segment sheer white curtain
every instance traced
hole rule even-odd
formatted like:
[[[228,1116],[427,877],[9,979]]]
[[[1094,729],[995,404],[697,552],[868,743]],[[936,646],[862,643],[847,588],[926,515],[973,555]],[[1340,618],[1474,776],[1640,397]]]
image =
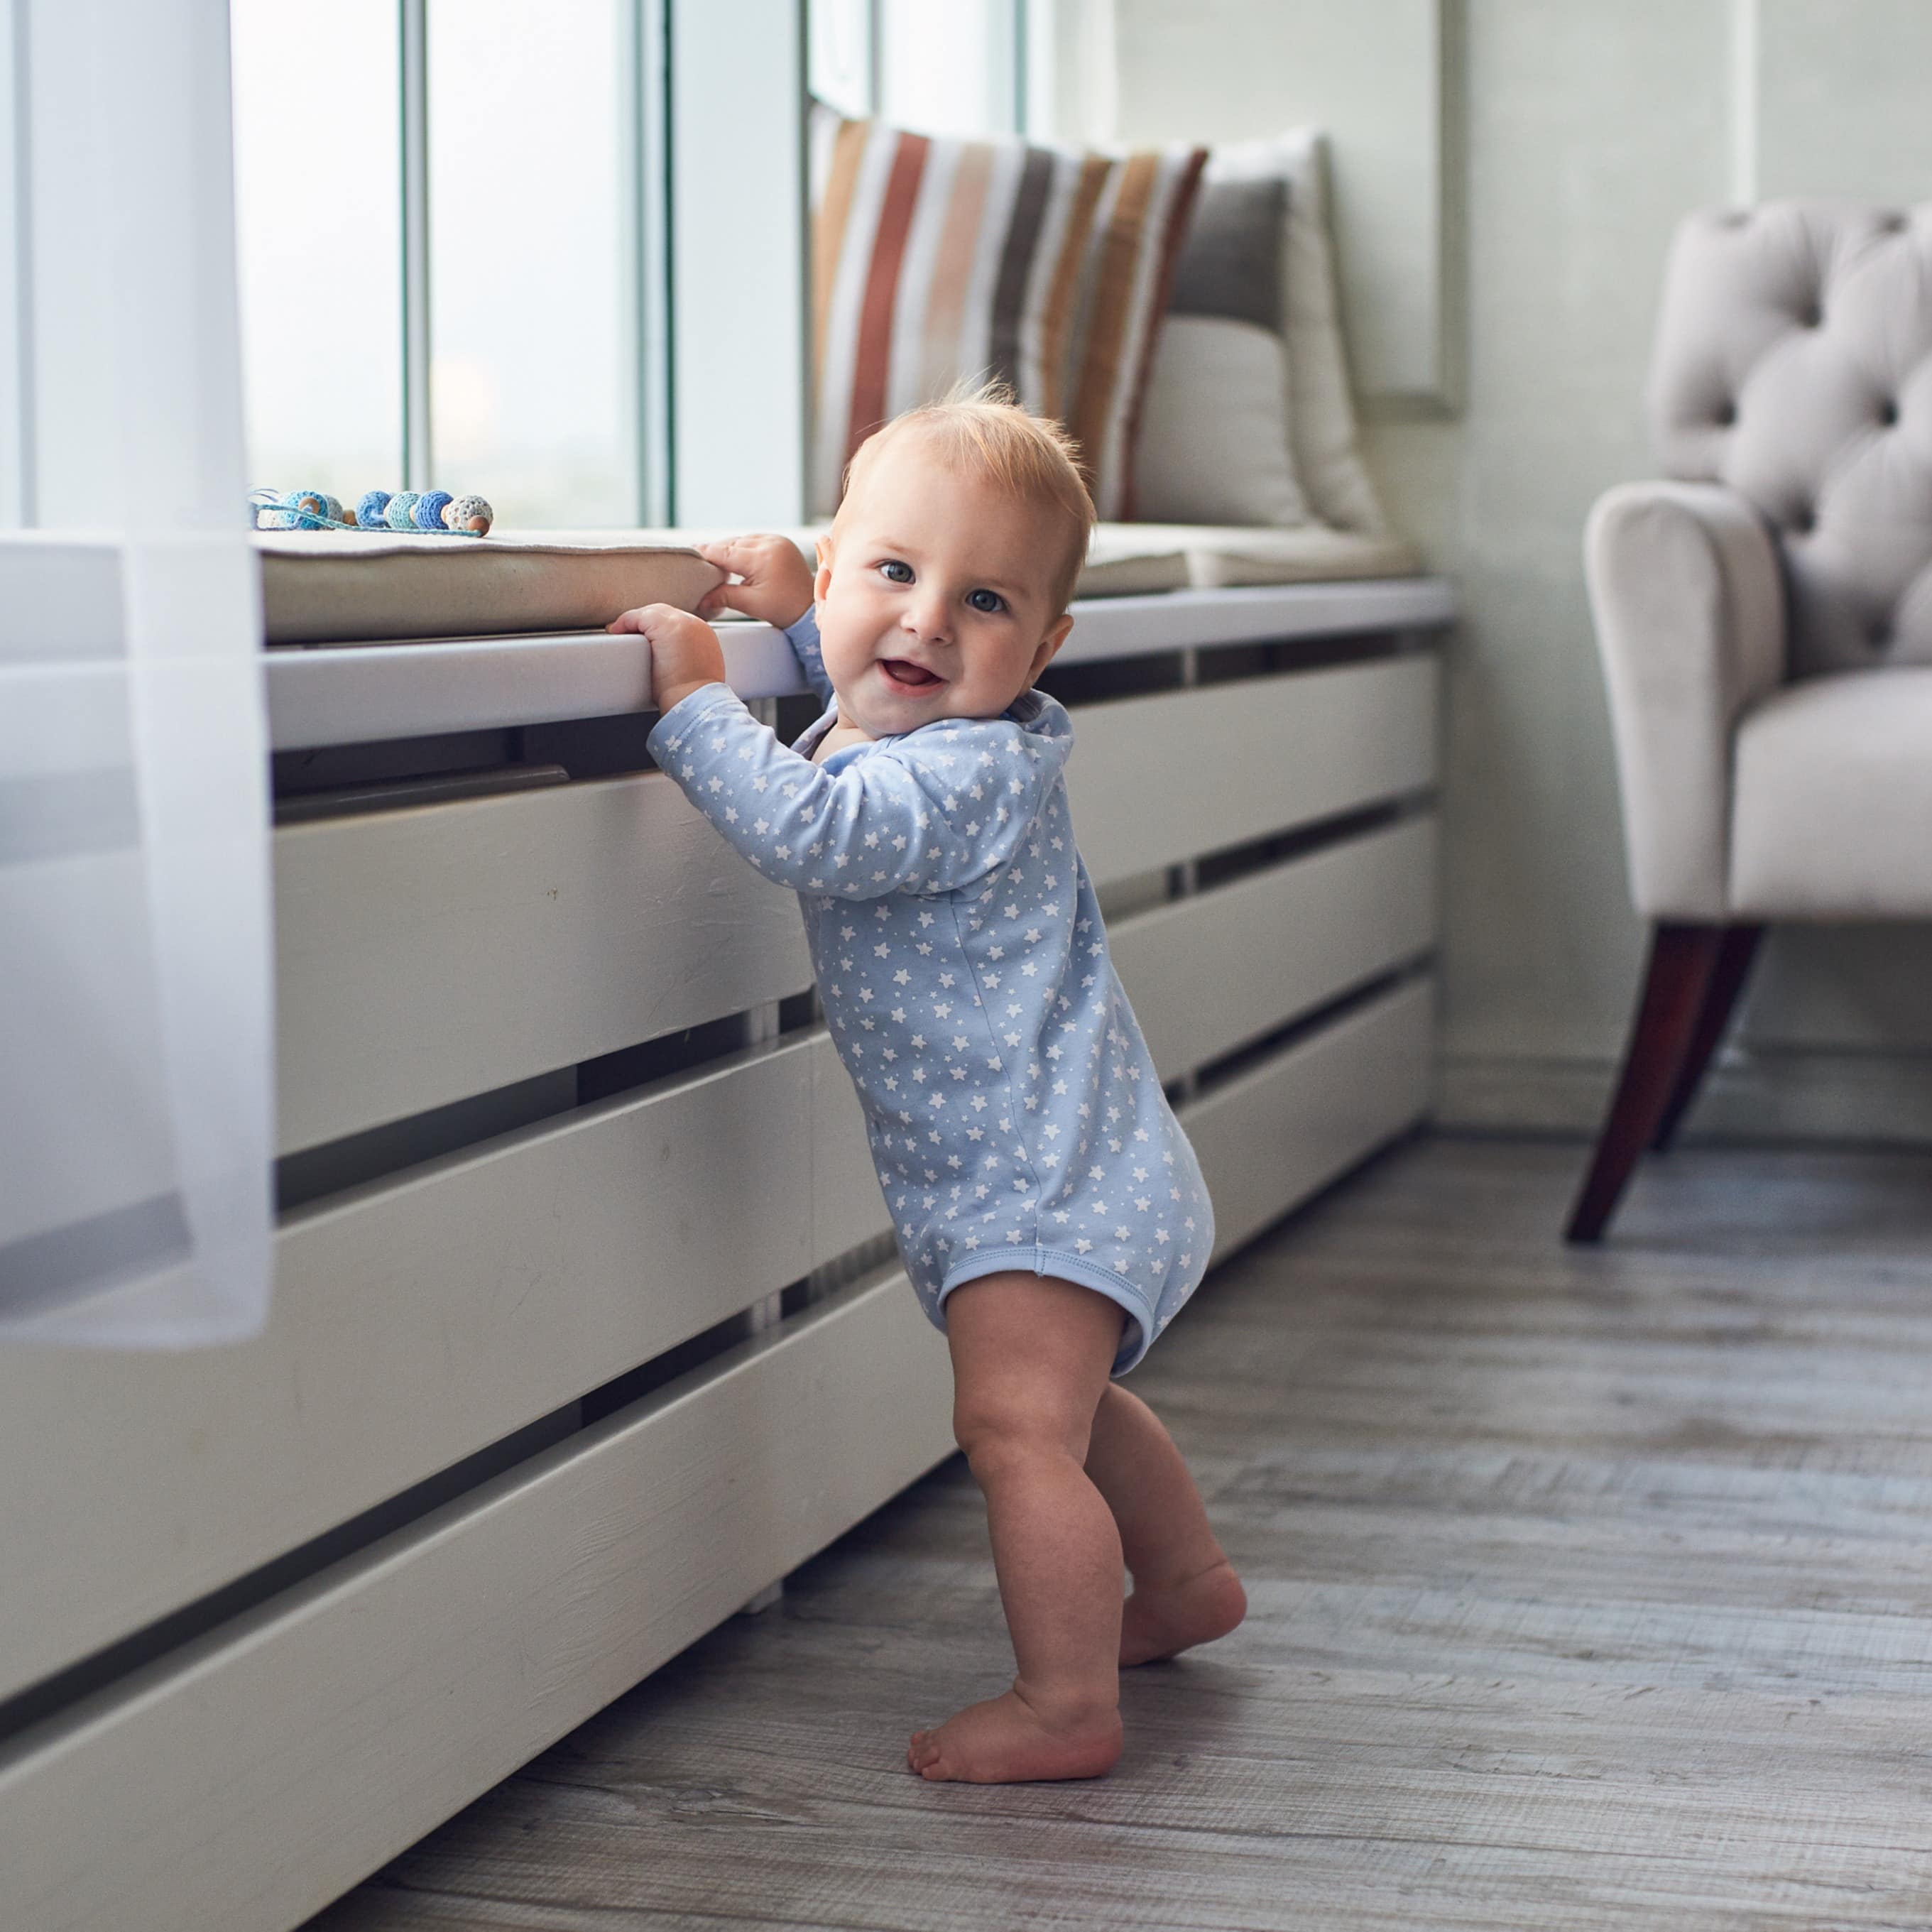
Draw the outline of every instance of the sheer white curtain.
[[[173,1348],[247,1338],[266,1321],[272,1253],[273,1040],[266,730],[255,576],[241,507],[245,491],[236,308],[226,8],[202,0],[0,0],[0,410],[1,518],[20,526],[0,536],[0,1342]]]

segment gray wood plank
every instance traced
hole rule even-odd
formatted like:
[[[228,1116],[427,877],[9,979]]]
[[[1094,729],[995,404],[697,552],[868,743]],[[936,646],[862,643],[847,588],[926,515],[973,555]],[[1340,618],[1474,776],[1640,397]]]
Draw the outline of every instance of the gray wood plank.
[[[1196,1150],[1215,1209],[1215,1257],[1225,1256],[1283,1213],[1420,1118],[1427,1105],[1434,993],[1432,980],[1409,980],[1356,1008],[1177,1111]]]
[[[286,1153],[796,993],[812,982],[796,896],[758,875],[660,775],[648,774],[506,796],[281,827],[274,836],[281,1150]]]
[[[1077,706],[1066,781],[1082,857],[1096,884],[1249,842],[1427,786],[1435,776],[1436,662],[1419,655],[1286,676],[1252,679]]]
[[[1435,936],[1436,830],[1433,817],[1407,820],[1109,924],[1110,952],[1163,1081],[1210,1061],[1423,951]]]
[[[278,750],[613,715],[639,710],[650,692],[649,647],[638,637],[590,632],[272,650],[265,668],[273,745]],[[1058,658],[1062,664],[1259,640],[1444,628],[1454,618],[1452,587],[1442,578],[1416,578],[1168,592],[1084,600],[1076,605],[1076,624]],[[802,690],[796,662],[780,633],[759,623],[730,622],[720,627],[730,684],[747,700]]]
[[[740,1052],[697,1072],[569,1113],[290,1216],[278,1234],[276,1288],[265,1334],[243,1345],[168,1354],[0,1350],[0,1548],[33,1552],[0,1582],[0,1696],[11,1691],[302,1544],[802,1276],[832,1254],[812,1244],[814,1203],[834,1214],[851,1194],[849,1122],[813,1132],[813,1070],[825,1042],[813,1036]],[[830,1168],[814,1180],[821,1145]]]
[[[1932,1506],[1932,1161],[1922,1156],[1696,1150],[1646,1167],[1609,1246],[1579,1254],[1556,1239],[1581,1149],[1436,1138],[1407,1144],[1220,1268],[1132,1380],[1174,1429],[1250,1589],[1250,1620],[1222,1644],[1124,1680],[1128,1754],[1104,1783],[1003,1789],[924,1786],[902,1768],[906,1732],[1000,1685],[1010,1668],[976,1487],[955,1457],[790,1577],[780,1608],[723,1626],[318,1918],[311,1932],[764,1927],[994,1932],[1027,1922],[1164,1928],[1657,1928],[1688,1932],[1923,1926],[1932,1922],[1932,1861],[1925,1846],[1932,1568],[1922,1526]]]
[[[96,1708],[64,1714],[0,1752],[0,1922],[37,1932],[263,1932],[292,1924],[471,1794],[575,1725],[949,1452],[950,1364],[902,1274],[890,1269],[550,1449],[149,1668]]]

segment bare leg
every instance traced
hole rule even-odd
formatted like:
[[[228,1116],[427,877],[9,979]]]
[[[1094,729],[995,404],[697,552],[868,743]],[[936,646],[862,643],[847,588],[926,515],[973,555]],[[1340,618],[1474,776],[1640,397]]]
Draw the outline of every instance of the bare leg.
[[[1085,1468],[1114,1516],[1135,1588],[1124,1608],[1119,1660],[1124,1666],[1155,1660],[1227,1634],[1240,1622],[1246,1610],[1246,1592],[1210,1528],[1199,1492],[1176,1446],[1150,1408],[1120,1384],[1110,1382],[1102,1394],[1093,1422]]]
[[[948,1338],[955,1367],[955,1432],[986,1495],[996,1572],[1018,1668],[1010,1691],[961,1710],[938,1729],[914,1734],[908,1765],[927,1778],[999,1782],[1100,1776],[1112,1768],[1121,1751],[1118,1665],[1122,1612],[1120,1537],[1111,1510],[1084,1468],[1092,1419],[1118,1349],[1124,1316],[1118,1305],[1092,1290],[1057,1278],[1014,1271],[986,1276],[956,1289],[946,1304]]]

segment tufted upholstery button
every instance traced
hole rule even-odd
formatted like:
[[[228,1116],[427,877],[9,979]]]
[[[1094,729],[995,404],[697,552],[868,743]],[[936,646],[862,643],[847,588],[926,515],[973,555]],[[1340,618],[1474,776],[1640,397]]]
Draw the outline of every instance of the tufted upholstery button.
[[[1650,418],[1666,474],[1676,480],[1725,485],[1750,503],[1775,541],[1786,577],[1788,662],[1794,675],[1898,663],[1932,667],[1932,190],[1922,204],[1772,201],[1750,212],[1718,208],[1686,218],[1674,243],[1648,386]]]

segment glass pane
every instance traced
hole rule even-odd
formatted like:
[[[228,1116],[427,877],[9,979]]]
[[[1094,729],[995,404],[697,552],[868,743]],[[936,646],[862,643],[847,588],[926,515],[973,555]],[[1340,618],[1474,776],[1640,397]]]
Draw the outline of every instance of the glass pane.
[[[325,10],[290,7],[275,0],[232,0],[230,10],[240,304],[251,484],[326,489],[351,504],[366,489],[400,488],[402,465],[402,348],[398,13],[396,0],[340,0]]]
[[[850,117],[863,117],[873,112],[872,64],[872,0],[810,0],[808,87],[812,96]]]
[[[428,76],[432,442],[436,485],[489,498],[502,527],[593,527],[637,522],[636,368],[626,346],[634,340],[635,200],[630,185],[634,58],[622,0],[556,0],[536,8],[524,0],[429,0]]]
[[[942,7],[929,0],[879,0],[880,114],[896,124],[931,134],[972,135],[1012,132],[1015,127],[1016,14],[1014,0],[960,0]]]

